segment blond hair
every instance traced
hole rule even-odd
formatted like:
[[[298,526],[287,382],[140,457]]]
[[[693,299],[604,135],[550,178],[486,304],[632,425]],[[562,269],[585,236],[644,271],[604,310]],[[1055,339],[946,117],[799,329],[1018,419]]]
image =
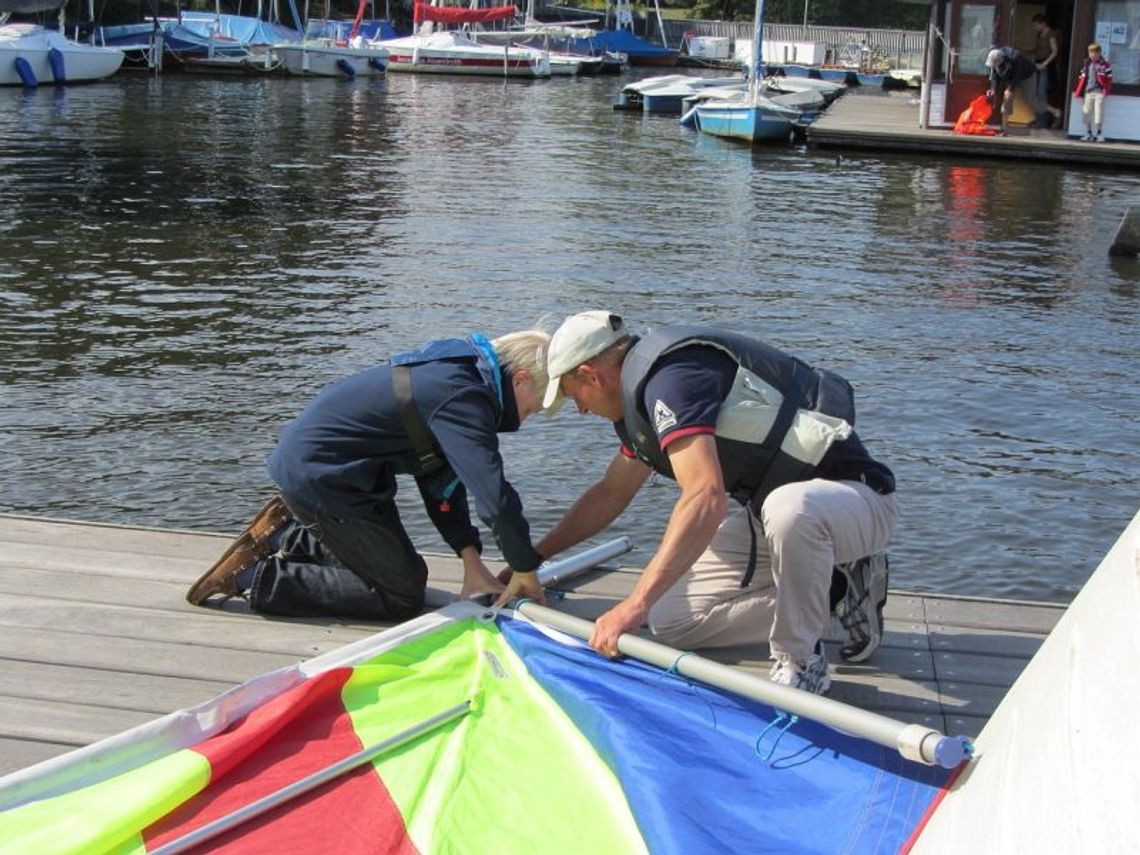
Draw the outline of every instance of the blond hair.
[[[529,372],[533,377],[538,389],[545,389],[548,382],[547,357],[551,334],[541,329],[533,329],[509,333],[492,340],[491,344],[495,351],[503,368],[510,373],[520,369]]]
[[[1088,45],[1087,50],[1089,52],[1095,52],[1099,53],[1103,51],[1099,43],[1093,42]]]

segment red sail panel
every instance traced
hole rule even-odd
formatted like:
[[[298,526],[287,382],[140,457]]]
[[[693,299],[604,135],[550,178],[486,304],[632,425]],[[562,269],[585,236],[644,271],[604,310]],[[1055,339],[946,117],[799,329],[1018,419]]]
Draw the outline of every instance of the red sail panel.
[[[433,6],[426,3],[416,2],[414,9],[414,20],[417,24],[424,21],[429,21],[446,24],[485,23],[511,18],[518,14],[517,8],[513,5],[482,8],[476,9],[442,6]]]
[[[200,794],[147,830],[144,839],[150,851],[363,749],[341,700],[341,691],[353,669],[341,668],[319,674],[268,702],[228,730],[192,748],[211,762],[211,784]],[[365,764],[207,843],[210,853],[248,853],[254,840],[258,851],[275,852],[397,853],[411,855],[417,852],[407,834],[403,818],[371,764]]]

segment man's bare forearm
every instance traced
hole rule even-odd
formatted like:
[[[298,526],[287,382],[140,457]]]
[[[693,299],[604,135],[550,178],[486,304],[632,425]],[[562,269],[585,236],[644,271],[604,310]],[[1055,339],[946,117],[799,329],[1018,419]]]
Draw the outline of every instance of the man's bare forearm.
[[[574,503],[559,522],[536,546],[537,551],[547,559],[589,538],[608,527],[628,506],[648,475],[648,468],[631,461],[615,459],[602,479],[586,490]]]

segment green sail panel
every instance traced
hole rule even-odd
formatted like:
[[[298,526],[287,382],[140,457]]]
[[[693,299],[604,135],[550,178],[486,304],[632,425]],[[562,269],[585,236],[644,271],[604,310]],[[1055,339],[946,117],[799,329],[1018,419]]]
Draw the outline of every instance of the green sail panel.
[[[405,820],[410,837],[420,852],[573,853],[637,853],[647,851],[617,779],[577,728],[529,674],[494,624],[469,618],[410,641],[357,667],[343,690],[342,699],[363,745],[373,744],[444,709],[471,699],[473,712],[437,732],[373,763]]]

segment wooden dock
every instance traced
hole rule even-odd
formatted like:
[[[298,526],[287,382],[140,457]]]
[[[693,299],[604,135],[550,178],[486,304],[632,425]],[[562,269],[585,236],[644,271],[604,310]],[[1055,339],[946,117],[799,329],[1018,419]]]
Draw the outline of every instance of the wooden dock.
[[[255,675],[323,653],[383,629],[383,624],[334,620],[272,620],[250,613],[243,601],[233,600],[218,608],[194,608],[184,601],[185,590],[221,552],[233,535],[135,528],[0,514],[0,775],[98,740],[173,711],[198,704]],[[1063,611],[1062,606],[913,594],[891,590],[884,642],[870,662],[856,667],[836,662],[830,696],[901,720],[922,723],[951,734],[976,735]],[[575,579],[565,592],[551,592],[551,605],[585,618],[596,618],[630,590],[638,570],[618,566]],[[429,602],[437,607],[453,599],[459,589],[460,565],[455,558],[431,556]],[[769,664],[766,646],[701,652],[752,672],[767,675]]]
[[[870,95],[859,94],[857,90],[846,93],[807,129],[808,145],[824,148],[923,153],[952,154],[973,157],[1000,158],[1059,162],[1071,165],[1140,169],[1140,145],[1121,142],[1091,143],[1068,137],[1064,131],[1022,128],[1011,128],[1008,137],[956,135],[946,128],[920,129],[918,97],[912,93],[881,93]]]

